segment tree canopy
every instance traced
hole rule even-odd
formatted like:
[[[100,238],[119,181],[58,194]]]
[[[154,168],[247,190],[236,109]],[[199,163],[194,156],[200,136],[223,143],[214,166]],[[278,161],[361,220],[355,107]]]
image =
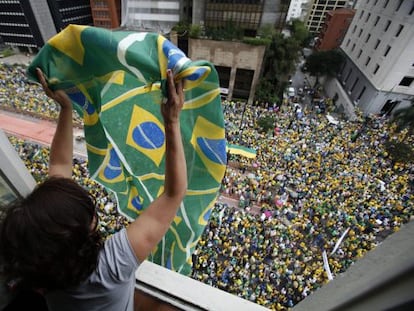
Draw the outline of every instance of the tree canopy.
[[[312,38],[304,23],[298,19],[294,19],[291,24],[290,29],[293,37],[300,43],[301,47],[305,47],[308,46]]]
[[[345,59],[343,54],[338,50],[331,50],[329,51],[321,51],[315,52],[309,56],[306,60],[306,64],[305,65],[310,74],[317,77],[322,76],[336,76],[340,69]]]
[[[290,28],[291,32],[291,36],[287,37],[280,33],[276,33],[272,35],[272,41],[267,47],[263,63],[262,77],[256,91],[256,99],[262,102],[279,102],[287,85],[287,76],[291,74],[295,69],[300,49],[305,46],[309,37],[309,33],[302,22],[298,20],[293,22]]]
[[[414,151],[413,146],[414,136],[414,100],[412,100],[412,105],[406,108],[401,109],[396,111],[390,121],[396,124],[395,132],[401,134],[397,140],[390,138],[394,136],[391,136],[388,140],[385,145],[388,152],[395,162],[403,162],[412,163],[414,160]]]
[[[399,132],[405,129],[407,129],[409,134],[414,134],[414,99],[411,106],[403,109],[401,109],[395,112],[392,119],[397,125],[397,129],[396,127],[397,132]]]

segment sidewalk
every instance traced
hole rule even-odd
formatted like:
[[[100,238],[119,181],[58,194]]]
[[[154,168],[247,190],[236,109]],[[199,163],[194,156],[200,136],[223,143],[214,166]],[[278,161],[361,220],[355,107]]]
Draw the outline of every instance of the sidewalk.
[[[18,64],[29,65],[32,61],[36,55],[20,53],[18,53],[7,57],[1,58],[0,59],[0,63],[10,64],[10,65],[14,64]]]
[[[32,141],[46,146],[50,146],[55,132],[56,124],[55,122],[37,119],[18,114],[0,110],[0,128],[5,132],[14,136]],[[74,128],[74,153],[82,157],[86,157],[86,147],[84,142],[80,142],[75,139],[75,137],[81,134],[83,135],[83,130]]]

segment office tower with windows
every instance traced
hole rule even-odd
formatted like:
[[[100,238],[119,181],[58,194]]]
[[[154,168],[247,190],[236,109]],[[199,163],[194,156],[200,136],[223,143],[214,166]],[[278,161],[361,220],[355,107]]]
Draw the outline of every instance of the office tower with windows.
[[[155,31],[164,34],[168,34],[173,26],[181,20],[181,0],[154,1],[134,0],[122,0],[121,4],[122,6],[122,26],[131,29],[145,31]]]
[[[193,1],[193,11],[192,15],[193,21],[198,21],[201,25],[214,28],[223,27],[230,24],[234,27],[243,30],[243,34],[252,36],[256,35],[259,28],[266,25],[270,25],[279,30],[283,30],[290,1],[282,0],[273,1],[267,0],[254,0],[250,1],[236,0],[223,1],[217,0],[207,0],[200,2]]]
[[[54,23],[46,0],[31,1],[27,0],[2,0],[0,3],[0,35],[4,43],[9,46],[22,49],[28,51],[35,51],[40,47],[52,36],[56,33]]]
[[[90,0],[92,14],[94,26],[111,29],[114,29],[120,27],[121,21],[121,0]]]
[[[321,29],[325,19],[326,13],[333,10],[347,7],[351,7],[355,1],[343,0],[312,0],[309,12],[305,21],[306,26],[310,33],[314,34],[316,37]]]
[[[73,24],[92,25],[92,18],[89,0],[66,1],[60,0],[0,0],[0,36],[5,44],[13,47],[30,51],[36,51],[44,45],[47,40],[69,24]]]
[[[294,19],[296,19],[303,20],[307,12],[308,5],[311,0],[291,0],[287,14],[286,21],[288,22]]]
[[[341,46],[346,56],[346,61],[338,77],[339,83],[336,91],[330,90],[332,97],[343,103],[346,110],[351,110],[357,107],[367,114],[375,114],[388,115],[397,109],[409,106],[414,98],[414,2],[410,0],[400,0],[396,1],[384,0],[368,0],[359,2],[356,13]]]
[[[88,0],[66,1],[68,0],[47,0],[55,25],[57,32],[58,32],[70,24],[89,25],[93,25],[92,13],[91,10],[90,1]],[[34,0],[30,1],[35,2]]]

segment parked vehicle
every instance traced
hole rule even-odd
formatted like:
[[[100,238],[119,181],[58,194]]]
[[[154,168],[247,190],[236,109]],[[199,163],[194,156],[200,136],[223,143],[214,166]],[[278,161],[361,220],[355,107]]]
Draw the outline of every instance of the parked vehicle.
[[[295,97],[296,94],[295,89],[294,87],[288,87],[288,89],[287,93],[289,98],[294,97]]]

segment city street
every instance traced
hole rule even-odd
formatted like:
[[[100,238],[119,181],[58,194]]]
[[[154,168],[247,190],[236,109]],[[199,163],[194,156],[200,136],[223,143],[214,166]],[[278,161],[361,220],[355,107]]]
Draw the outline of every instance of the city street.
[[[295,73],[292,77],[292,84],[291,84],[295,89],[297,95],[300,88],[303,90],[303,95],[305,95],[301,98],[300,103],[302,107],[303,108],[310,105],[311,101],[311,97],[305,90],[305,84],[309,87],[313,87],[315,82],[315,77],[311,77],[308,73],[303,73],[300,67],[305,63],[305,60],[301,57],[298,62]]]

